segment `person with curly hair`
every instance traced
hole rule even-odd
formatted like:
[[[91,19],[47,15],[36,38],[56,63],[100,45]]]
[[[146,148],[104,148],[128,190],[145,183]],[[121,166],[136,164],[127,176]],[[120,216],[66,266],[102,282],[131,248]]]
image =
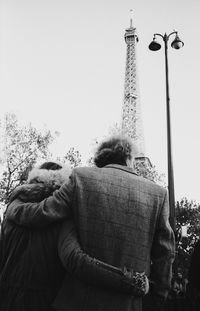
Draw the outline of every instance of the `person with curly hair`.
[[[38,203],[24,202],[20,200],[15,200],[8,206],[7,217],[15,223],[31,227],[44,227],[53,222],[57,223],[61,220],[73,218],[82,250],[94,258],[116,267],[123,267],[141,273],[145,272],[151,281],[149,303],[144,307],[156,311],[161,310],[171,285],[172,267],[175,251],[174,234],[169,222],[169,207],[167,190],[148,180],[137,175],[133,169],[134,149],[130,139],[123,136],[114,136],[105,140],[98,147],[94,160],[96,167],[80,167],[74,168],[68,182],[46,199]],[[76,269],[75,251],[68,256],[69,245],[67,238],[69,234],[67,223],[63,222],[59,238],[59,253],[64,266],[66,257],[71,271],[75,274],[65,280],[57,296],[53,305],[56,310],[65,311],[141,311],[143,302],[142,297],[109,291],[106,287],[98,287],[79,280],[75,275],[81,271]]]

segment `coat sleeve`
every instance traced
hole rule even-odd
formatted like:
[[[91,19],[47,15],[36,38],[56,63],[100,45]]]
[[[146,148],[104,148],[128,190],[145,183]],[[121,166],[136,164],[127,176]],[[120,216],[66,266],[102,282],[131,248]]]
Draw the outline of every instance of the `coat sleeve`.
[[[58,250],[60,258],[66,270],[82,281],[95,286],[102,287],[106,289],[111,289],[119,292],[124,293],[135,296],[143,296],[147,293],[148,289],[148,279],[144,273],[140,273],[129,271],[125,268],[121,269],[113,266],[91,257],[82,250],[80,245],[78,241],[78,238],[73,220],[68,220],[63,223],[59,237]]]
[[[6,215],[7,219],[11,220],[17,224],[24,226],[36,228],[51,224],[51,223],[62,220],[71,216],[71,209],[74,197],[75,185],[75,178],[73,173],[70,177],[69,182],[65,183],[61,188],[53,193],[53,195],[42,201],[37,203],[22,202],[20,199],[16,199],[9,204],[6,211]]]
[[[151,259],[152,263],[151,268],[150,278],[152,282],[152,286],[150,292],[151,297],[152,301],[151,303],[155,307],[151,310],[160,310],[163,304],[167,297],[169,291],[171,287],[172,271],[172,266],[175,256],[175,240],[173,231],[169,223],[169,211],[168,194],[166,190],[164,198],[157,221],[153,242],[151,254]]]

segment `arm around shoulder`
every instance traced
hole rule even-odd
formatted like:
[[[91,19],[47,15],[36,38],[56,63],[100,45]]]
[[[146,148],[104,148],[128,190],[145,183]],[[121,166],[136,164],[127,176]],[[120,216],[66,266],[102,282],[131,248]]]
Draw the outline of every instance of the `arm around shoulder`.
[[[62,220],[71,216],[71,209],[74,193],[74,180],[72,175],[69,182],[64,184],[60,189],[55,191],[52,196],[49,197],[40,202],[34,203],[26,202],[26,203],[19,199],[16,199],[8,205],[6,212],[6,217],[11,220],[17,224],[24,226],[31,227],[40,227]]]

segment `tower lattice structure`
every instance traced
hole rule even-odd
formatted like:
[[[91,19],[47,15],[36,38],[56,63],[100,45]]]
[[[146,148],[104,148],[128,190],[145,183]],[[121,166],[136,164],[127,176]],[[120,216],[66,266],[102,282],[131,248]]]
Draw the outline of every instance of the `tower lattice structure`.
[[[137,73],[136,45],[139,40],[137,35],[136,30],[132,25],[132,17],[130,20],[130,27],[125,30],[125,36],[124,34],[125,41],[127,45],[126,62],[125,75],[124,94],[122,114],[122,132],[128,135],[132,139],[134,143],[137,147],[138,152],[137,154],[137,158],[143,158],[145,153],[144,137],[143,130],[141,111],[140,99],[139,94],[139,89]]]

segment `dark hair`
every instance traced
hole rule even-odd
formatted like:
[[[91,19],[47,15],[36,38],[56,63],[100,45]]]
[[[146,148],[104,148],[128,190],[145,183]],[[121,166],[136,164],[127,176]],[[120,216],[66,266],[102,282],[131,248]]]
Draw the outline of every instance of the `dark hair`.
[[[133,146],[131,141],[129,138],[120,135],[116,136],[113,136],[110,138],[101,143],[98,148],[94,158],[94,163],[95,163],[97,167],[103,167],[106,165],[110,164],[114,164],[127,165],[127,159],[132,159],[133,155]]]
[[[62,168],[62,166],[54,162],[45,162],[41,165],[40,165],[39,169],[54,170],[58,170]]]

